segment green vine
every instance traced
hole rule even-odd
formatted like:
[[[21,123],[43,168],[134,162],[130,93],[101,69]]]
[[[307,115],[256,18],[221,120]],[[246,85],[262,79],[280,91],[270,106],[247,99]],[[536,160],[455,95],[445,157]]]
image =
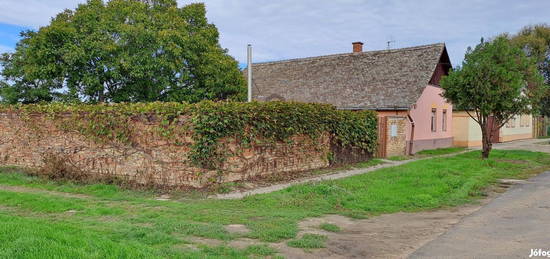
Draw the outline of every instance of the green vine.
[[[372,111],[348,111],[338,110],[331,105],[288,102],[255,102],[249,103],[204,101],[196,104],[172,103],[97,104],[65,104],[59,103],[24,105],[0,105],[0,112],[9,113],[17,113],[31,123],[33,114],[44,115],[55,123],[56,127],[65,131],[75,131],[98,142],[134,145],[132,137],[135,133],[131,121],[147,119],[154,125],[158,135],[177,145],[182,144],[179,139],[191,131],[192,143],[189,157],[192,163],[205,169],[219,169],[227,154],[222,143],[223,139],[232,138],[242,145],[250,145],[258,141],[277,141],[290,142],[293,136],[302,135],[307,136],[314,140],[323,134],[330,134],[337,143],[342,146],[357,147],[369,153],[375,152],[377,140],[377,115]]]
[[[248,144],[255,140],[262,139],[270,141],[289,141],[294,135],[305,135],[315,139],[325,132],[332,135],[340,145],[358,147],[363,150],[371,153],[375,151],[377,142],[377,117],[375,113],[370,111],[349,111],[337,110],[332,105],[299,103],[293,102],[254,102],[250,103],[224,102],[216,102],[206,101],[193,106],[192,118],[194,144],[190,158],[196,164],[206,168],[218,168],[224,159],[223,151],[220,145],[220,140],[226,137],[234,137],[241,140],[242,144]]]

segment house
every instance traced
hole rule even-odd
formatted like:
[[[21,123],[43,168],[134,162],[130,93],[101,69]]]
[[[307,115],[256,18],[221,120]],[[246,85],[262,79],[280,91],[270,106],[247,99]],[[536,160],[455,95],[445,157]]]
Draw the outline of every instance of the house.
[[[455,146],[466,147],[476,147],[482,145],[482,133],[479,124],[472,119],[465,111],[455,111],[453,114],[453,121],[454,143]],[[533,134],[534,130],[533,125],[533,117],[528,114],[523,115],[518,115],[510,120],[493,136],[492,141],[494,143],[506,142],[516,140],[533,138]]]
[[[354,42],[353,51],[349,53],[253,64],[253,81],[252,94],[253,100],[262,101],[282,100],[334,104],[338,109],[355,110],[375,110],[386,125],[382,125],[381,144],[391,146],[383,154],[387,156],[417,152],[421,150],[448,147],[453,145],[452,128],[452,105],[441,96],[442,90],[439,86],[440,77],[448,74],[451,64],[445,45],[441,43],[429,45],[397,49],[363,52],[363,42]]]

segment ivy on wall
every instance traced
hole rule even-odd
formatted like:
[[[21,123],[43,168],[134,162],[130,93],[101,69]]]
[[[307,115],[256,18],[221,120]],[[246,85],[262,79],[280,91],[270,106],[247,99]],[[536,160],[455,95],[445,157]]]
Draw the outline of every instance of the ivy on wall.
[[[57,103],[33,105],[20,105],[0,106],[0,112],[17,113],[32,124],[31,114],[46,114],[48,118],[55,122],[56,127],[68,131],[75,131],[98,142],[134,145],[132,141],[133,130],[130,122],[133,118],[144,116],[156,119],[159,135],[168,139],[178,139],[178,135],[192,132],[193,143],[189,157],[194,164],[203,168],[212,169],[220,168],[225,156],[222,140],[228,138],[235,138],[243,145],[250,145],[259,140],[289,142],[293,136],[302,135],[315,139],[327,132],[339,145],[359,148],[364,151],[371,153],[375,152],[377,141],[377,115],[370,111],[349,111],[337,110],[334,106],[322,104],[312,104],[292,102],[252,102],[252,103],[204,101],[196,104],[172,103],[102,104],[97,105],[83,104],[72,105]],[[182,117],[190,118],[186,122],[179,121]]]

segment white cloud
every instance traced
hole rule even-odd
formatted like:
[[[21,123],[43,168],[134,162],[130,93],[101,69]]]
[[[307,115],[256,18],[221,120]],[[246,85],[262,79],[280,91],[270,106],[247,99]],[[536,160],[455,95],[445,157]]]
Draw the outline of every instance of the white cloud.
[[[467,46],[476,45],[481,37],[490,37],[503,32],[515,32],[525,25],[548,21],[547,10],[550,10],[550,1],[542,0],[519,1],[515,0],[442,0],[438,1],[428,0],[407,1],[403,0],[277,0],[179,0],[180,5],[192,2],[205,2],[207,7],[207,16],[220,30],[222,46],[229,49],[231,54],[241,62],[245,62],[246,44],[252,42],[256,61],[262,61],[349,52],[353,41],[364,41],[366,50],[384,49],[388,40],[395,40],[391,47],[402,47],[446,41],[453,63],[459,63]],[[1,0],[0,5],[0,22],[36,28],[47,24],[52,17],[66,8],[73,9],[84,0]]]
[[[52,17],[66,9],[75,9],[79,3],[86,2],[83,0],[49,0],[45,1],[35,0],[2,0],[0,3],[0,22],[34,28],[37,28],[48,24]]]
[[[548,21],[547,12],[550,8],[550,1],[542,0],[521,1],[509,0],[471,0],[465,1],[445,0],[441,1],[423,0],[410,1],[396,0],[348,0],[330,1],[308,0],[280,0],[276,1],[258,0],[237,1],[217,0],[205,0],[209,19],[217,25],[221,33],[221,44],[229,50],[239,61],[245,62],[246,43],[252,43],[255,48],[255,59],[259,61],[341,53],[351,51],[351,41],[364,41],[366,50],[385,49],[387,40],[395,40],[391,47],[403,47],[440,42],[446,42],[454,64],[461,62],[466,46],[478,44],[480,37],[490,37],[503,32],[515,32],[525,25]]]

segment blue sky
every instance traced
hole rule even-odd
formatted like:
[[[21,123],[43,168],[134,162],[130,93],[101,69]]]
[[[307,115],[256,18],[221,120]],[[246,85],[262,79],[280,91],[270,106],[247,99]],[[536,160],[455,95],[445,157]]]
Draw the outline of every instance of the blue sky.
[[[0,52],[11,51],[15,46],[20,37],[19,36],[20,32],[24,30],[29,29],[28,28],[20,26],[2,23],[0,23]]]
[[[223,47],[229,49],[229,53],[242,63],[246,61],[246,43],[253,43],[255,61],[266,61],[350,52],[352,41],[364,41],[366,50],[386,49],[387,41],[391,40],[393,48],[405,47],[440,42],[446,42],[453,64],[459,64],[463,57],[465,49],[478,43],[481,37],[489,38],[503,32],[515,33],[525,25],[539,23],[550,23],[550,0],[413,0],[224,0],[205,0],[210,21],[217,25],[221,35],[220,43]],[[1,0],[0,5],[0,51],[13,50],[20,31],[27,28],[34,29],[48,24],[51,17],[67,8],[72,9],[84,1],[72,0]],[[179,1],[180,5],[198,1]]]

